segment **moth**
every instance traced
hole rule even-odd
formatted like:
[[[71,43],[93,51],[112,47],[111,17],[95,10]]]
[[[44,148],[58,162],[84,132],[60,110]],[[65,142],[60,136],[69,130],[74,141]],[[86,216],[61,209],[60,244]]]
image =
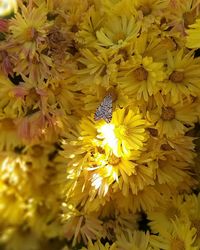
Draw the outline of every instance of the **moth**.
[[[107,95],[106,95],[100,104],[97,108],[94,116],[94,120],[97,121],[101,119],[103,119],[108,123],[110,123],[112,118],[112,110],[113,112],[112,103],[112,97],[111,93]]]

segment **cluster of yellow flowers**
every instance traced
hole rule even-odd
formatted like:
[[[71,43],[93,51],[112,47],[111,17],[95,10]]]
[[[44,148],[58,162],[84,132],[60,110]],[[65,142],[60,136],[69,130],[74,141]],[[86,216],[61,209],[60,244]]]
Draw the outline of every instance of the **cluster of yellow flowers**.
[[[200,250],[200,153],[199,137],[200,100],[200,0],[16,0],[11,0],[0,3],[0,129],[0,248],[7,250],[177,250]],[[6,18],[1,14],[6,8]]]

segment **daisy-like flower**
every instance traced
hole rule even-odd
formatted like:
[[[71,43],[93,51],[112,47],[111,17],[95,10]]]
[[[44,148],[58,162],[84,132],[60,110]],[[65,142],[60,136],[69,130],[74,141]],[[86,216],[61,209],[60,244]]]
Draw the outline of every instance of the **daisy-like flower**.
[[[134,231],[126,230],[124,233],[123,230],[120,234],[120,231],[117,235],[117,239],[116,243],[119,250],[151,250],[151,248],[149,244],[150,235],[148,231],[147,233],[140,231]]]
[[[142,29],[146,31],[149,28],[155,23],[159,23],[159,22],[164,15],[165,12],[164,12],[167,8],[169,4],[169,0],[137,0],[133,2],[134,6],[137,11],[137,19],[142,21]]]
[[[174,250],[180,250],[184,249],[193,250],[197,250],[200,248],[196,245],[194,245],[195,241],[195,229],[190,227],[190,223],[181,223],[178,219],[174,221],[172,221],[173,225],[173,229],[172,232],[165,230],[165,227],[162,227],[162,232],[159,233],[161,234],[157,236],[155,235],[151,235],[150,240],[150,244],[154,247],[156,247],[160,249],[169,250],[167,249]]]
[[[142,150],[144,146],[144,143],[147,139],[147,134],[145,130],[147,124],[140,113],[138,108],[132,109],[126,109],[118,109],[113,112],[112,120],[110,124],[106,124],[99,126],[98,132],[100,133],[99,136],[103,141],[103,145],[105,145],[105,149],[111,152],[118,157],[123,156],[127,156],[131,154],[131,150],[135,151]]]
[[[163,204],[159,206],[159,207],[152,211],[148,212],[148,219],[150,220],[149,225],[152,231],[152,232],[157,233],[161,232],[163,229],[163,225],[165,225],[165,229],[169,232],[173,229],[173,225],[172,220],[178,219],[184,222],[185,218],[186,218],[186,214],[183,208],[183,203],[184,197],[180,195],[179,196],[167,197],[163,200]]]
[[[12,42],[16,47],[18,51],[15,51],[20,58],[26,58],[33,59],[39,46],[42,46],[42,43],[44,43],[47,35],[48,30],[51,25],[51,21],[47,21],[47,15],[48,11],[45,4],[39,5],[41,6],[37,8],[31,6],[31,3],[29,3],[28,7],[22,4],[20,5],[21,13],[16,13],[15,17],[11,20],[9,25],[9,29],[11,33]]]
[[[171,0],[170,3],[168,10],[166,13],[165,17],[167,20],[169,26],[171,26],[174,31],[179,31],[182,36],[186,35],[186,30],[188,27],[190,25],[194,23],[196,18],[199,16],[199,4],[200,4],[199,0],[184,0],[180,1],[178,0]]]
[[[81,52],[82,56],[78,60],[80,64],[81,62],[82,68],[77,71],[79,83],[78,82],[77,87],[80,86],[81,90],[88,89],[92,89],[92,90],[96,89],[96,85],[100,85],[108,89],[109,88],[111,83],[116,81],[115,80],[117,75],[117,68],[118,70],[117,63],[118,58],[119,57],[115,56],[115,53],[111,51],[103,50],[100,52],[93,53],[91,50],[87,49],[83,49]]]
[[[166,158],[164,159],[160,159],[155,163],[159,164],[157,166],[156,174],[157,176],[157,180],[159,184],[166,184],[174,188],[177,188],[177,192],[181,184],[183,190],[187,188],[187,184],[185,188],[185,185],[181,182],[183,182],[189,178],[192,177],[191,168],[187,162],[175,159],[174,155],[172,154],[164,157]],[[191,188],[195,183],[195,179],[192,178],[192,179],[189,185]]]
[[[117,250],[116,244],[114,242],[111,246],[109,243],[105,243],[105,245],[104,245],[99,241],[94,242],[96,243],[92,243],[92,241],[89,241],[88,244],[87,248],[84,247],[80,249],[83,250]]]
[[[200,19],[197,19],[195,23],[189,26],[189,29],[186,31],[188,36],[187,35],[186,42],[186,46],[190,48],[199,48],[200,46],[199,37],[200,39]]]
[[[112,16],[107,16],[107,20],[103,23],[102,27],[96,32],[96,35],[99,46],[110,48],[120,48],[125,46],[130,42],[131,42],[136,38],[138,34],[140,29],[140,24],[134,19],[134,15],[129,17],[124,15],[122,16],[110,15]]]
[[[127,64],[123,66],[118,75],[117,82],[124,93],[128,95],[131,98],[139,100],[143,100],[148,101],[149,97],[158,93],[159,89],[159,85],[162,81],[164,79],[163,64],[164,63],[158,62],[154,62],[152,57],[146,57],[142,58],[142,57],[138,55],[138,56],[132,58],[125,63]]]
[[[195,138],[193,137],[188,136],[184,135],[185,136],[181,136],[173,138],[166,138],[161,146],[161,149],[166,151],[169,150],[171,151],[172,150],[174,155],[176,159],[187,162],[191,164],[193,164],[196,156],[195,149],[195,144],[194,142]]]
[[[148,113],[151,118],[150,117],[151,122],[155,123],[155,127],[158,131],[159,135],[165,135],[170,138],[171,137],[182,135],[191,128],[197,120],[197,112],[195,109],[196,105],[195,103],[191,103],[186,100],[182,102],[178,102],[174,104],[171,99],[171,95],[170,97],[169,95],[165,97],[165,102],[163,106],[161,107],[157,107]]]
[[[172,102],[176,103],[181,100],[185,97],[189,98],[192,96],[191,95],[195,97],[200,95],[199,78],[199,69],[200,63],[199,59],[195,58],[194,59],[193,52],[192,52],[185,54],[183,50],[180,50],[174,54],[168,53],[167,64],[167,70],[166,74],[168,79],[166,80],[161,84],[162,92],[165,95],[169,93],[171,97]]]
[[[85,16],[80,24],[80,29],[77,34],[76,36],[76,40],[77,40],[79,44],[85,47],[90,48],[98,47],[96,36],[96,33],[98,29],[99,31],[101,27],[104,19],[105,19],[105,15],[102,15],[98,10],[98,6],[91,6],[87,12],[86,11]]]

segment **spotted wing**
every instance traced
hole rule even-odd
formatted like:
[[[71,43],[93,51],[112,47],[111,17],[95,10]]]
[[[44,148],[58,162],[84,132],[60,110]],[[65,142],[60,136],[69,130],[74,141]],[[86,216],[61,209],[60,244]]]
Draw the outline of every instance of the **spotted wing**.
[[[95,113],[94,118],[95,121],[102,119],[103,119],[108,123],[110,123],[112,118],[112,97],[110,94],[106,96],[98,107]]]

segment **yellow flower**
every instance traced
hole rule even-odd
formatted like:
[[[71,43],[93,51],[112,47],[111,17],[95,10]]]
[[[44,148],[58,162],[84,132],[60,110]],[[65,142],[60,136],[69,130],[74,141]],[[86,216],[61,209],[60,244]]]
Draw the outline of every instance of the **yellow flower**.
[[[180,50],[173,54],[169,53],[168,52],[167,65],[167,80],[164,81],[161,88],[164,95],[169,94],[171,95],[171,98],[172,102],[177,103],[177,102],[183,100],[185,96],[189,99],[191,95],[195,97],[200,95],[199,78],[199,69],[200,63],[199,59],[195,58],[194,59],[193,52],[192,52],[185,54],[183,50]]]
[[[112,120],[110,124],[106,124],[99,126],[98,132],[100,133],[99,137],[103,139],[103,145],[105,145],[105,149],[112,152],[118,157],[121,156],[126,156],[130,155],[132,150],[139,151],[143,149],[144,143],[147,139],[147,134],[145,131],[146,125],[145,121],[140,113],[138,108],[133,109],[129,108],[126,109],[122,108],[123,109],[118,109],[113,112]]]
[[[196,18],[199,16],[199,9],[198,11],[199,5],[199,0],[184,0],[180,1],[175,0],[171,0],[167,12],[166,10],[166,15],[165,15],[168,21],[167,20],[168,25],[172,27],[172,31],[179,32],[183,40],[186,33],[186,29],[188,28],[188,26],[194,23]]]
[[[92,89],[92,90],[96,88],[96,85],[100,85],[108,89],[113,82],[115,82],[118,67],[116,61],[117,63],[118,58],[113,51],[102,50],[98,52],[94,53],[90,50],[88,49],[85,49],[81,50],[82,57],[78,59],[79,63],[81,63],[81,67],[82,68],[77,71],[78,77],[78,81],[77,88],[83,89]]]
[[[133,16],[129,17],[125,16],[126,15],[120,16],[110,15],[112,16],[107,16],[107,20],[103,23],[102,27],[96,32],[97,39],[99,46],[106,47],[118,48],[126,46],[128,43],[133,41],[137,36],[139,32],[140,26],[138,21],[137,23]]]
[[[117,78],[117,82],[124,93],[128,95],[131,98],[139,100],[143,99],[148,102],[149,97],[158,93],[159,89],[159,85],[162,81],[164,79],[163,64],[164,63],[158,62],[154,62],[152,57],[146,57],[142,58],[142,57],[138,55],[139,56],[133,56],[130,60],[126,61],[126,64],[122,66]]]
[[[146,31],[147,30],[154,24],[159,22],[163,16],[169,4],[169,0],[135,0],[133,4],[135,8],[137,11],[137,19],[142,20],[142,30]]]
[[[189,26],[189,29],[187,31],[187,35],[186,46],[190,48],[199,48],[200,46],[200,19],[197,19],[195,23]]]
[[[192,250],[197,250],[200,248],[196,245],[194,245],[195,239],[195,230],[194,228],[190,228],[190,223],[185,223],[187,222],[182,223],[178,220],[174,220],[176,221],[172,221],[173,225],[173,229],[172,232],[168,232],[163,225],[163,231],[159,233],[161,234],[157,236],[155,235],[151,235],[150,239],[150,243],[153,247],[157,247],[166,250],[170,249],[171,250],[185,249]]]
[[[157,233],[162,232],[163,229],[163,225],[165,225],[165,230],[166,230],[170,232],[173,230],[173,225],[172,220],[178,219],[184,222],[185,218],[186,218],[186,214],[184,210],[183,205],[184,197],[180,195],[180,196],[175,195],[172,197],[167,197],[163,200],[163,204],[162,204],[154,210],[149,212],[148,213],[148,220],[150,220],[149,225],[152,231],[152,232]]]
[[[194,124],[197,120],[197,112],[195,109],[196,105],[195,103],[191,103],[186,100],[183,100],[183,102],[178,102],[174,104],[171,99],[171,96],[167,95],[165,98],[163,106],[154,108],[153,110],[149,112],[149,117],[151,122],[155,123],[155,127],[158,131],[159,135],[165,135],[170,138],[175,136],[184,135]]]
[[[124,232],[120,232],[122,233],[117,234],[117,239],[116,243],[120,250],[150,250],[152,249],[149,244],[150,235],[149,232],[146,233],[142,231],[133,231],[127,230]]]
[[[51,26],[51,22],[47,21],[47,9],[44,3],[37,8],[29,6],[27,7],[21,3],[20,7],[21,13],[17,12],[15,16],[11,21],[9,27],[11,34],[12,39],[12,43],[16,46],[17,50],[17,55],[19,55],[19,58],[24,58],[28,57],[29,59],[33,59],[39,46],[43,46],[42,43],[44,43],[46,38],[47,32],[50,26]]]
[[[91,242],[93,241],[89,241],[88,244],[87,248],[84,247],[80,249],[83,250],[117,250],[116,244],[115,243],[111,245],[108,243],[107,242],[104,246],[100,241],[98,241],[94,243]]]
[[[185,181],[188,177],[192,177],[191,170],[191,168],[188,163],[182,160],[177,160],[173,154],[169,155],[164,157],[166,158],[162,159],[159,159],[157,162],[158,166],[157,167],[156,173],[158,182],[160,184],[166,184],[170,186],[178,189],[178,185],[182,186],[183,190],[184,189],[184,185],[181,182]],[[195,181],[194,178],[190,185],[195,184]]]

